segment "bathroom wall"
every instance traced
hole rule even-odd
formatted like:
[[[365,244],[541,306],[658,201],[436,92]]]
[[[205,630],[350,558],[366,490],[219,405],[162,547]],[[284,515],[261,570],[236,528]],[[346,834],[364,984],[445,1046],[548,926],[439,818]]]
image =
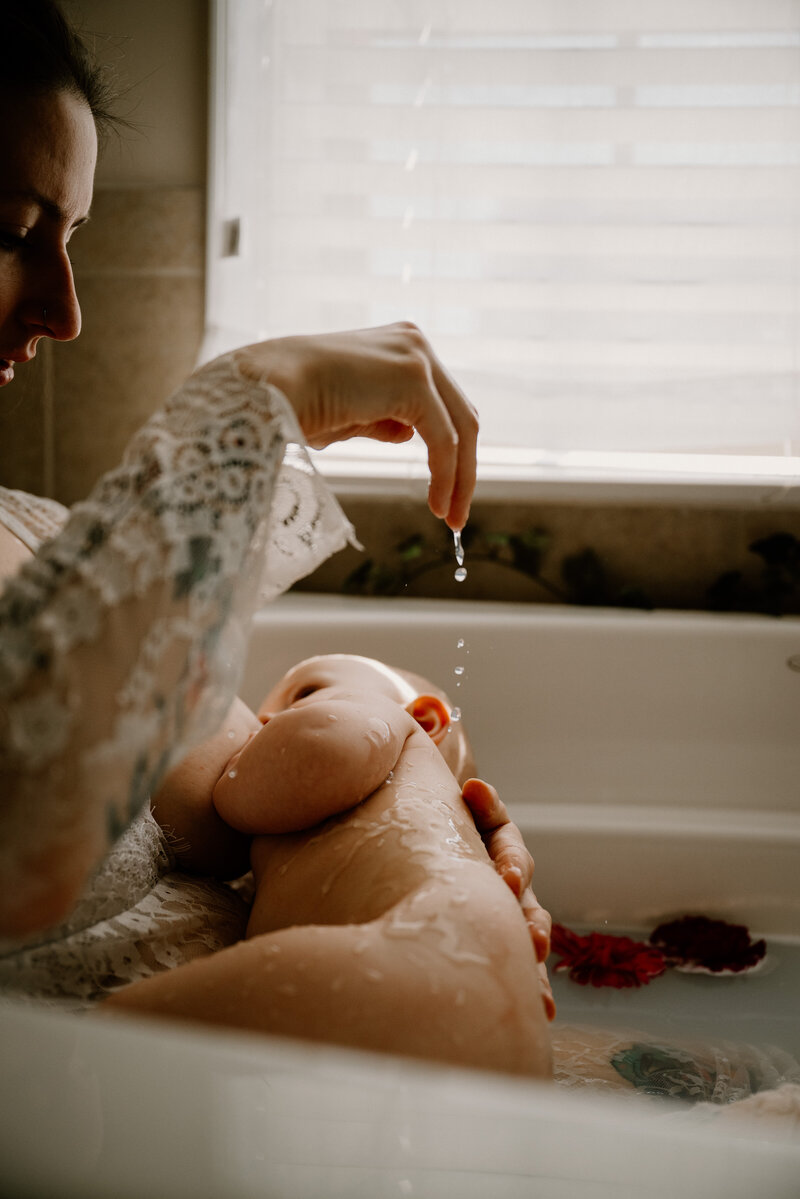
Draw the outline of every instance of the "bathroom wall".
[[[464,536],[468,577],[462,584],[454,580],[455,559],[451,534],[428,512],[423,499],[366,500],[362,497],[342,497],[364,550],[342,550],[296,587],[300,590],[508,601],[695,610],[716,610],[788,615],[800,614],[800,511],[796,505],[678,505],[614,502],[504,502],[481,499],[480,484]]]
[[[78,342],[64,345],[40,344],[38,357],[5,392],[0,412],[0,478],[7,485],[50,495],[70,504],[86,494],[98,476],[117,461],[129,436],[191,370],[200,346],[203,325],[207,106],[207,59],[209,6],[207,0],[65,0],[65,5],[116,75],[120,96],[117,108],[131,126],[111,136],[101,155],[91,222],[72,241],[75,274],[83,311],[84,330]],[[419,498],[376,502],[359,497],[342,497],[366,551],[340,553],[300,586],[313,590],[344,590],[544,601],[639,603],[688,608],[775,609],[800,613],[800,507],[788,498],[769,504],[645,505],[619,502],[490,502],[478,496],[469,530],[479,530],[468,550],[469,576],[463,586],[453,583],[451,546],[441,525],[429,516],[420,482]],[[769,564],[748,546],[776,536],[780,562]]]
[[[70,344],[40,343],[36,361],[22,371],[6,391],[0,415],[0,477],[6,485],[50,495],[68,504],[86,495],[98,475],[116,463],[130,435],[191,370],[198,352],[203,329],[208,17],[208,0],[66,0],[64,7],[114,74],[119,94],[116,109],[131,126],[111,134],[100,156],[91,222],[72,239],[71,250],[83,317],[82,337]]]

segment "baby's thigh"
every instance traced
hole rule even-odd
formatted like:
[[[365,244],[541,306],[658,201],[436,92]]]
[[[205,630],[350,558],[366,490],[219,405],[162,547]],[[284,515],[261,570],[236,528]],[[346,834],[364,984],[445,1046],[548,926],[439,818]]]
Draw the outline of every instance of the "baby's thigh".
[[[109,1009],[318,1041],[472,1067],[549,1078],[551,1071],[549,1031],[541,999],[539,979],[525,924],[509,891],[498,881],[500,904],[489,905],[480,894],[429,885],[378,920],[363,924],[299,926],[253,936],[215,954],[125,989],[104,1006]]]
[[[395,907],[380,923],[374,966],[393,993],[395,1029],[410,1044],[418,1044],[422,1055],[450,1062],[537,1077],[551,1076],[550,1036],[536,960],[519,907],[510,892],[488,868],[480,867],[480,872],[461,886],[449,884],[427,885]]]

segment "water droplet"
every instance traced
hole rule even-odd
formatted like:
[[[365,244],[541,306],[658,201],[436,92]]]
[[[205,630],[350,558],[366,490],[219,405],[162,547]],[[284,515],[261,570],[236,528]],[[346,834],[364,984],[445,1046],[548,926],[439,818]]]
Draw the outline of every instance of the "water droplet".
[[[338,718],[335,714],[331,713],[330,712],[327,716],[328,721],[331,722],[338,722]]]
[[[464,551],[461,539],[461,531],[454,531],[453,535],[454,539],[455,555],[458,566],[463,566],[464,558]]]
[[[233,739],[236,735],[236,734],[235,730],[231,729],[229,730],[228,730],[226,735],[228,739]]]
[[[457,665],[454,669],[454,675],[459,676],[464,675],[465,669],[462,665]]]
[[[463,649],[465,646],[465,642],[464,638],[459,637],[457,641],[456,646],[457,649]]]
[[[230,770],[228,773],[228,777],[231,779],[235,779],[237,776],[237,772],[234,768],[234,770]]]
[[[456,570],[454,574],[454,580],[460,583],[464,581],[467,577],[467,571],[465,567],[459,566]]]
[[[462,717],[461,709],[458,707],[454,707],[451,712],[451,716],[450,717],[451,723],[456,723],[460,721]]]

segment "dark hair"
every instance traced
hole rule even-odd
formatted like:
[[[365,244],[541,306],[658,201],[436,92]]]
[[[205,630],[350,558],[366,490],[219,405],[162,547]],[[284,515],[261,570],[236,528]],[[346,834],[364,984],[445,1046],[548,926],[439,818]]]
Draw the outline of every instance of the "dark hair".
[[[64,16],[56,0],[0,0],[0,26],[5,50],[0,77],[0,91],[30,96],[65,90],[85,101],[90,109],[100,133],[117,120],[111,112],[113,92],[105,71],[93,59],[82,39]]]

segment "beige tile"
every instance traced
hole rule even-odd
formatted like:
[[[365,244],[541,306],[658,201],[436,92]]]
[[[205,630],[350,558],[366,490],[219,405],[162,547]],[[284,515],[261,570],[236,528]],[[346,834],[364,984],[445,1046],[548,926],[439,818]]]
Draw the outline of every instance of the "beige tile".
[[[201,278],[127,277],[86,278],[82,288],[84,332],[76,343],[56,347],[54,430],[56,497],[68,504],[84,497],[101,473],[116,465],[131,435],[194,368],[203,332],[203,294]]]
[[[71,253],[78,285],[92,274],[119,271],[170,273],[200,272],[203,268],[205,231],[203,190],[199,188],[157,188],[153,189],[115,189],[99,190],[95,193],[90,222],[75,234],[71,244]]]

